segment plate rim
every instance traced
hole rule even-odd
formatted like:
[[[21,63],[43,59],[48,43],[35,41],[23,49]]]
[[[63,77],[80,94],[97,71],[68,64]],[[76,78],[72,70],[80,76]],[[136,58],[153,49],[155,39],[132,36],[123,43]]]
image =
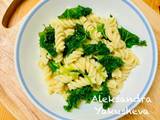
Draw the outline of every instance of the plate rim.
[[[71,120],[68,118],[66,118],[58,114],[54,111],[51,111],[37,100],[32,94],[29,89],[28,89],[22,74],[20,65],[19,60],[19,51],[20,43],[22,39],[22,36],[24,32],[26,26],[32,17],[43,5],[49,1],[50,0],[44,0],[35,6],[26,17],[19,30],[17,38],[14,57],[16,70],[16,74],[17,74],[20,85],[22,89],[25,93],[29,99],[33,104],[34,105],[49,116],[53,118],[61,119],[66,120]],[[149,78],[145,84],[145,86],[141,92],[140,93],[140,98],[141,98],[145,97],[152,85],[154,80],[157,69],[158,63],[158,55],[157,42],[152,28],[148,20],[141,11],[132,1],[126,0],[121,0],[125,3],[140,17],[148,32],[151,39],[152,49],[153,54],[152,69]],[[114,114],[111,116],[104,118],[102,118],[102,120],[117,119],[129,113],[124,113],[126,114]],[[132,102],[127,108],[130,110],[132,110],[141,102]]]

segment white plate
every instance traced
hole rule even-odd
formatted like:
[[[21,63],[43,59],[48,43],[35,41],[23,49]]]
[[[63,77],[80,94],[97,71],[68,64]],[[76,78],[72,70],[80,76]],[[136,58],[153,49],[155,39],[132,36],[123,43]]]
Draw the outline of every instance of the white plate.
[[[43,30],[43,24],[47,24],[51,21],[57,16],[61,14],[67,7],[77,6],[78,4],[90,7],[92,8],[94,13],[95,13],[99,16],[106,16],[110,14],[114,15],[118,20],[120,24],[136,34],[141,38],[147,40],[148,47],[134,47],[133,50],[140,60],[141,64],[132,71],[129,77],[125,83],[123,88],[120,93],[119,97],[136,97],[137,95],[141,98],[145,96],[151,86],[154,79],[155,74],[157,65],[157,49],[155,37],[153,33],[152,29],[147,20],[137,7],[129,0],[82,0],[67,1],[65,0],[45,0],[34,8],[23,24],[20,30],[15,53],[16,55],[15,59],[16,61],[16,68],[20,81],[22,88],[33,103],[35,105],[41,110],[50,116],[55,117],[61,119],[87,120],[92,119],[92,120],[103,119],[117,119],[125,114],[96,114],[95,106],[100,108],[101,104],[95,103],[89,104],[85,104],[81,105],[80,109],[76,109],[69,113],[64,111],[63,106],[65,103],[64,99],[59,95],[48,95],[46,86],[43,79],[43,75],[37,64],[39,57],[39,51],[38,44],[39,42],[38,33]],[[139,102],[128,102],[124,103],[115,103],[111,109],[123,110],[126,108],[130,110],[137,106]]]

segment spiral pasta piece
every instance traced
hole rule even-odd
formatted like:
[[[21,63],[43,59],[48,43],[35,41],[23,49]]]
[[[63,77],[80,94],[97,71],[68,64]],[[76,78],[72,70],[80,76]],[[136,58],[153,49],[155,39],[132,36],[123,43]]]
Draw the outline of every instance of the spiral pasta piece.
[[[39,65],[43,71],[44,72],[45,80],[50,80],[51,79],[53,74],[50,68],[47,64],[44,64],[44,63],[40,61],[39,64]]]
[[[63,53],[58,53],[58,55],[52,59],[57,63],[60,63],[63,59]]]
[[[40,62],[44,64],[47,64],[49,60],[47,57],[48,53],[44,48],[41,48],[40,51]]]
[[[94,14],[91,14],[87,16],[87,20],[90,20],[88,21],[95,23],[93,22],[97,23],[101,23],[104,22],[104,19],[100,17],[98,17],[98,16]]]
[[[57,52],[62,52],[64,50],[65,46],[64,43],[65,45],[64,38],[65,40],[65,35],[63,31],[63,28],[61,27],[56,27],[55,34],[55,47]]]
[[[90,82],[84,78],[80,77],[78,77],[80,78],[76,80],[71,82],[67,85],[70,90],[73,89],[80,88],[84,86],[90,85]]]
[[[108,28],[107,30],[106,28],[106,33],[109,39],[110,40],[112,41],[107,43],[107,44],[109,47],[109,48],[113,49],[112,50],[125,48],[125,44],[124,41],[122,41],[119,33],[117,27],[116,29],[114,28]]]
[[[78,60],[81,56],[83,54],[82,49],[77,49],[79,50],[73,51],[73,53],[68,56],[64,59],[64,63],[66,64],[70,64]]]
[[[116,54],[114,55],[122,58],[122,59],[125,63],[123,67],[122,66],[122,70],[126,71],[125,70],[127,71],[128,70],[134,69],[133,68],[139,64],[139,59],[137,57],[131,50],[127,49],[121,49],[117,51],[116,50],[114,54]]]
[[[68,30],[67,28],[64,32],[66,37],[70,36],[68,35],[73,35],[73,34],[75,30],[70,28]]]
[[[48,83],[48,90],[50,94],[55,93],[62,93],[64,90],[64,83],[61,82],[51,81],[49,82]]]
[[[108,81],[108,87],[112,89],[116,89],[117,85],[117,84],[116,80],[112,79]]]
[[[96,30],[96,24],[94,23],[92,23],[88,21],[86,21],[83,26],[84,26],[84,27],[86,30],[92,32],[95,28]]]
[[[54,77],[55,80],[59,82],[66,83],[68,83],[72,81],[74,79],[70,76],[62,75],[58,75]]]
[[[91,59],[90,62],[94,67],[95,65],[96,71],[96,75],[95,73],[96,79],[96,83],[97,85],[101,85],[103,81],[104,83],[106,77],[107,78],[108,77],[105,69],[101,64],[97,62],[93,59]]]
[[[99,42],[100,40],[101,42],[102,34],[95,29],[93,29],[91,33],[90,31],[90,36],[92,40],[90,43],[94,43],[94,44]],[[95,41],[96,41],[96,42],[95,43]]]
[[[60,20],[62,19],[57,19],[51,23],[53,24],[51,25],[56,26],[60,26],[64,28],[64,29],[69,28],[73,28],[75,26],[76,22],[75,20],[70,19],[66,19]]]
[[[81,19],[76,20],[76,23],[80,24],[84,24],[87,20],[87,18],[83,16],[81,17],[79,18]]]

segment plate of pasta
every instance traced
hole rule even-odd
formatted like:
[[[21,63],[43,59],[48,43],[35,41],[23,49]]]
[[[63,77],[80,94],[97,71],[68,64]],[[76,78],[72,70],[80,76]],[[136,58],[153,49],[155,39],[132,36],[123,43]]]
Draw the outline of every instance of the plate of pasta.
[[[41,110],[53,118],[62,119],[77,119],[75,120],[90,119],[94,120],[101,119],[117,119],[128,113],[130,111],[137,106],[140,100],[144,98],[152,84],[155,75],[157,64],[157,47],[155,37],[152,29],[147,20],[141,12],[131,1],[125,0],[104,0],[98,1],[90,0],[64,1],[66,0],[53,1],[45,0],[36,6],[27,17],[20,30],[16,48],[16,68],[22,88],[33,103],[35,105]]]

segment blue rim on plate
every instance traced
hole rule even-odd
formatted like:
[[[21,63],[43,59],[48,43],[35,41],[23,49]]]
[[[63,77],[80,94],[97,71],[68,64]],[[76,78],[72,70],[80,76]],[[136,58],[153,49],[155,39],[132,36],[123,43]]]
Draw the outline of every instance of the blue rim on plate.
[[[44,112],[48,114],[48,115],[52,117],[56,117],[65,120],[71,120],[67,118],[65,118],[57,114],[52,111],[51,111],[46,107],[38,101],[28,88],[26,84],[22,73],[20,64],[19,59],[19,50],[21,42],[21,39],[24,32],[25,28],[29,21],[36,12],[45,4],[50,0],[45,0],[39,4],[33,9],[24,22],[21,28],[19,33],[17,42],[15,52],[15,58],[17,74],[19,77],[20,82],[23,89],[32,102],[39,108]],[[149,78],[143,89],[139,95],[139,98],[143,98],[146,95],[150,88],[153,82],[157,67],[158,55],[157,51],[156,40],[152,29],[149,23],[145,17],[141,12],[131,1],[127,0],[122,0],[125,4],[129,6],[140,18],[144,24],[147,30],[150,37],[152,48],[153,59],[152,64],[152,68],[150,73]],[[117,119],[123,116],[124,115],[123,111],[122,114],[115,114],[109,117],[103,118],[103,120],[116,119]],[[140,102],[133,102],[126,108],[129,110],[131,110],[136,107],[139,103]]]

